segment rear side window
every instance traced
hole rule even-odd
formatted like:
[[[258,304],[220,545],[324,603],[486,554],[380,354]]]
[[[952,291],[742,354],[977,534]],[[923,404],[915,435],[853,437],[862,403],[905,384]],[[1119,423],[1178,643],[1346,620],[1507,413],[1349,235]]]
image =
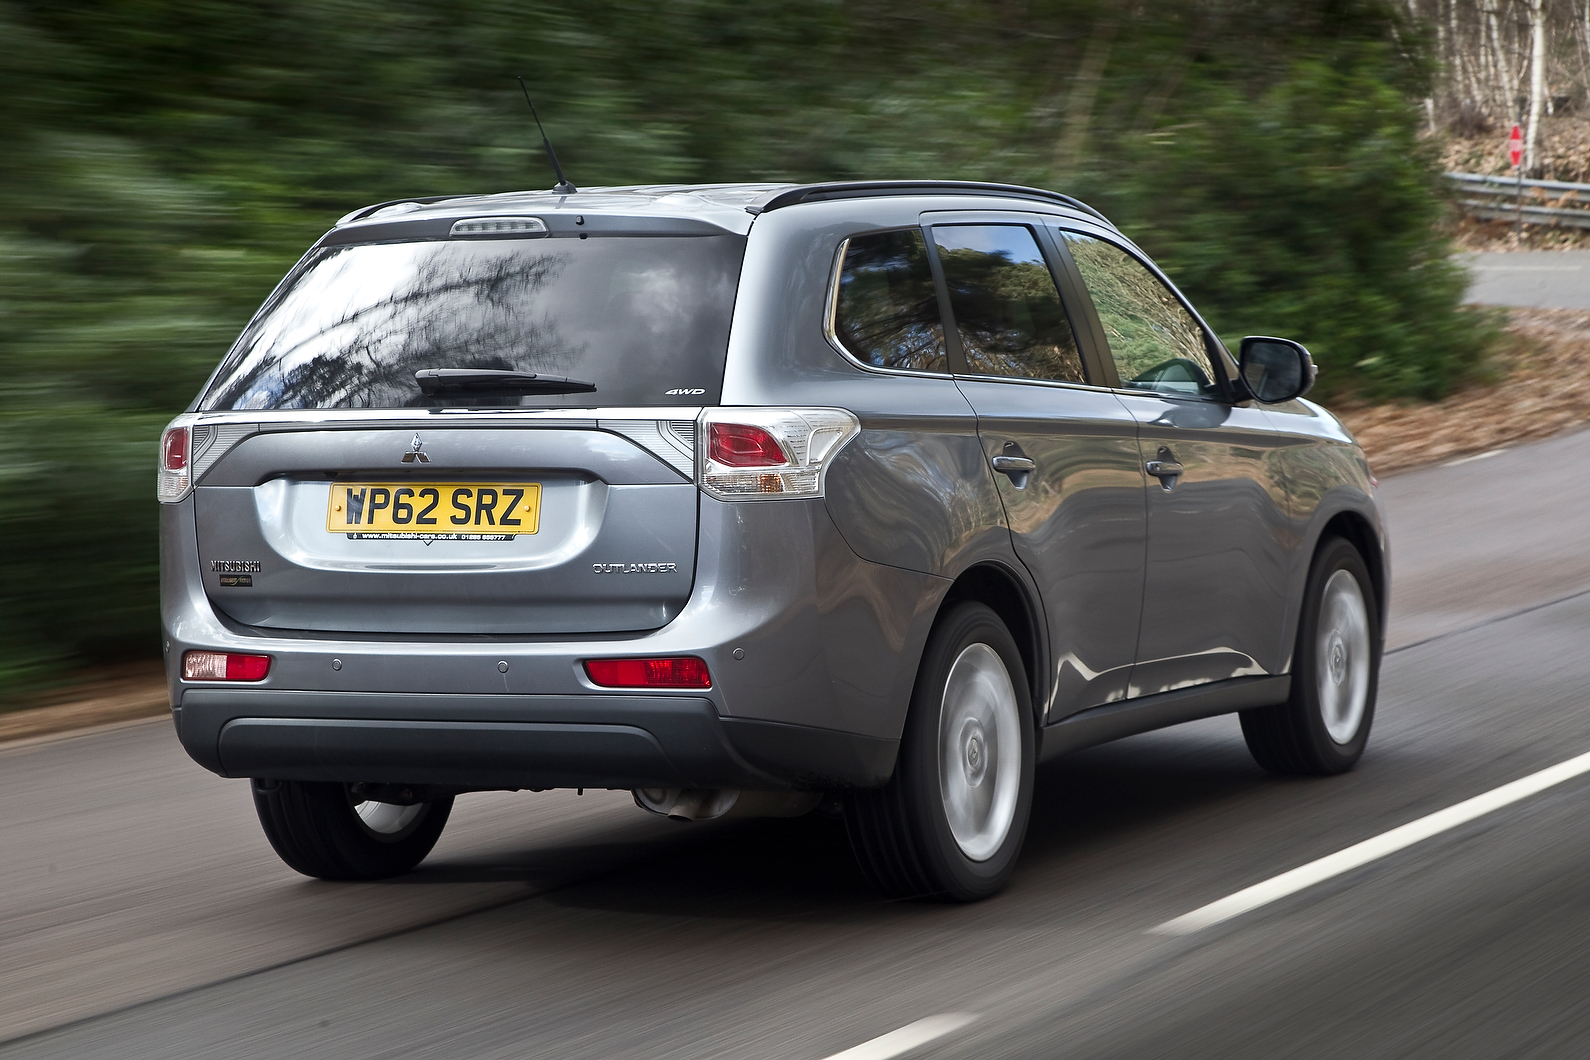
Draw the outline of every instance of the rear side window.
[[[313,252],[253,320],[224,362],[199,407],[203,410],[373,408],[423,407],[443,402],[421,394],[414,372],[429,368],[489,368],[567,377],[595,383],[595,392],[526,395],[475,403],[554,407],[714,404],[720,399],[731,319],[745,243],[744,237],[726,235],[429,241],[331,246]]]
[[[1110,243],[1072,232],[1063,232],[1067,246],[1088,289],[1107,339],[1123,387],[1207,398],[1219,396],[1203,329],[1165,284],[1140,261]]]
[[[945,275],[954,320],[965,352],[968,373],[1045,380],[1085,382],[1085,376],[1077,342],[1052,276],[1031,229],[1020,225],[947,225],[931,229]]]
[[[881,367],[947,373],[941,316],[923,235],[918,228],[853,237],[846,244],[834,309],[833,333],[838,342],[858,360]]]

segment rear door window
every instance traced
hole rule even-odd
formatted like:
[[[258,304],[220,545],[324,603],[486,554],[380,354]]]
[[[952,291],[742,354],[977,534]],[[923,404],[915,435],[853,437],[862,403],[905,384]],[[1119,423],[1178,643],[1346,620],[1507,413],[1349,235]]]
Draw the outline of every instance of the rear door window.
[[[720,397],[731,320],[746,239],[728,235],[416,241],[330,246],[313,251],[250,324],[222,365],[199,407],[204,410],[424,407],[445,400],[422,395],[414,373],[426,368],[486,368],[561,376],[595,383],[595,392],[514,396],[482,403],[539,407],[642,406],[716,403]]]
[[[1205,398],[1217,398],[1219,393],[1204,330],[1171,290],[1145,264],[1114,244],[1075,232],[1064,231],[1065,243],[1091,296],[1123,387]]]
[[[931,229],[946,281],[950,303],[970,374],[1074,382],[1086,382],[1078,344],[1057,287],[1032,230],[1024,225],[936,225]]]
[[[922,231],[910,229],[850,237],[845,246],[835,299],[832,329],[835,340],[857,360],[882,368],[947,373],[942,318]]]

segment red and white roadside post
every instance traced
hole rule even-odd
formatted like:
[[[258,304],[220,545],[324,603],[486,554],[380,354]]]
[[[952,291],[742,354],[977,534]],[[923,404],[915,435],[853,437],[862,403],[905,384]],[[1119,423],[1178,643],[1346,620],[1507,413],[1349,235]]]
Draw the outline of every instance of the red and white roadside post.
[[[1521,241],[1522,205],[1522,176],[1521,163],[1523,156],[1523,140],[1521,126],[1514,123],[1508,139],[1509,159],[1514,168],[1517,182],[1517,191],[1515,201],[1515,234]]]

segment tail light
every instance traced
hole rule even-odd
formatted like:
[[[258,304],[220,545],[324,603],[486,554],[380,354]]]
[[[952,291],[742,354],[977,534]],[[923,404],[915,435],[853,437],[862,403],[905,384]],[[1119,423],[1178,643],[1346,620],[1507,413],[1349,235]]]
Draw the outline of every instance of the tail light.
[[[198,415],[187,412],[172,422],[163,433],[159,446],[157,490],[158,499],[164,503],[174,503],[185,498],[208,470],[235,446],[258,431],[258,423],[234,422],[206,423],[197,421]]]
[[[822,496],[826,470],[843,446],[860,432],[858,419],[847,410],[826,408],[717,408],[705,410],[701,417],[706,445],[700,448],[697,483],[707,494],[727,500]]]
[[[594,659],[585,661],[584,666],[589,679],[597,686],[619,688],[669,688],[708,689],[713,685],[705,660],[692,656],[656,658]]]
[[[789,464],[788,457],[773,435],[760,426],[734,423],[710,423],[709,428],[709,459],[730,468],[771,467]]]
[[[190,483],[190,470],[191,440],[189,427],[184,426],[168,428],[161,439],[157,490],[159,501],[168,502],[177,500],[186,494]]]
[[[259,681],[266,677],[270,669],[271,657],[267,655],[260,655],[203,651],[187,651],[183,657],[183,679],[191,681]]]

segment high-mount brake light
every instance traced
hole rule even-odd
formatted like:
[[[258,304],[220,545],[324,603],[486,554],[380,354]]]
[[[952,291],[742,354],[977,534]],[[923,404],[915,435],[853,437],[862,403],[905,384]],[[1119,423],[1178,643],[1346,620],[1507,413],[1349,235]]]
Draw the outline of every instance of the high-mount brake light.
[[[267,655],[260,655],[206,651],[187,651],[183,657],[183,679],[190,681],[259,681],[266,677],[270,669],[271,657]]]
[[[843,447],[860,432],[859,420],[844,408],[733,407],[705,409],[700,417],[707,443],[698,454],[697,483],[704,492],[719,499],[734,500],[822,497],[826,469]]]
[[[185,426],[167,428],[161,442],[157,481],[157,494],[160,501],[168,502],[180,499],[187,491],[190,480],[190,429]]]
[[[773,435],[760,426],[734,423],[711,423],[709,428],[710,450],[709,456],[711,460],[724,466],[737,468],[754,467],[773,467],[789,464],[788,457]]]
[[[713,686],[705,660],[692,656],[680,657],[601,659],[586,660],[584,666],[589,679],[598,686],[616,688],[666,688],[707,689]]]
[[[451,226],[450,233],[451,237],[515,237],[522,238],[546,236],[549,228],[539,217],[489,217],[458,220]]]

